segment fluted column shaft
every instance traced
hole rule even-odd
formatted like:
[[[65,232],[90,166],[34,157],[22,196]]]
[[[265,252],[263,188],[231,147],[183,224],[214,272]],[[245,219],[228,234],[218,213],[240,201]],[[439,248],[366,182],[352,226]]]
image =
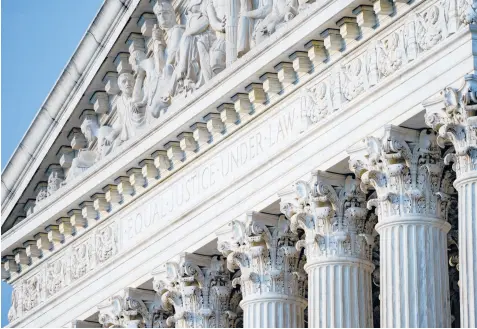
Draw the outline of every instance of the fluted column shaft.
[[[301,240],[297,244],[297,249],[305,248],[307,263],[304,268],[308,275],[308,316],[309,326],[313,328],[343,328],[352,327],[365,328],[373,326],[372,288],[372,274],[374,267],[371,261],[374,238],[373,232],[377,217],[366,210],[366,195],[358,189],[359,181],[350,176],[345,176],[320,172],[313,172],[311,181],[299,181],[295,183],[295,195],[282,195],[281,206],[282,212],[291,217],[292,231],[304,230]]]
[[[458,225],[459,229],[459,266],[460,302],[460,308],[461,326],[465,328],[475,328],[477,325],[477,171],[474,171],[456,180],[454,184],[459,194],[459,205],[458,209],[459,219]]]
[[[304,328],[304,316],[307,303],[305,299],[284,295],[270,293],[265,295],[249,296],[240,303],[244,313],[244,328]]]
[[[447,233],[450,228],[449,224],[437,218],[410,216],[406,218],[398,217],[391,219],[385,219],[383,224],[378,224],[376,228],[380,235],[381,261],[380,265],[381,307],[381,327],[451,327],[450,307],[447,256]]]
[[[233,231],[231,236],[218,241],[218,250],[227,256],[227,266],[230,271],[240,270],[240,276],[236,276],[231,283],[240,286],[243,298],[240,304],[243,311],[243,322],[245,328],[300,328],[305,326],[304,318],[307,302],[305,298],[306,290],[306,274],[303,268],[304,259],[300,253],[295,247],[298,237],[296,233],[292,233],[289,228],[289,221],[283,216],[279,217],[255,212],[247,212],[244,221],[238,220],[232,222]]]
[[[347,328],[353,327],[364,328],[373,326],[372,289],[371,274],[374,268],[371,262],[358,259],[329,259],[325,261],[308,264],[305,267],[309,277],[308,308],[309,318],[308,318],[310,328]]]

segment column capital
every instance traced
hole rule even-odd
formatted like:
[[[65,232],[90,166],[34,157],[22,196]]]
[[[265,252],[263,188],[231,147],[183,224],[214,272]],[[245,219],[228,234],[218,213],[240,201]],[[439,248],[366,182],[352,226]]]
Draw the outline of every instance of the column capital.
[[[260,297],[269,294],[287,295],[298,298],[304,298],[307,282],[305,273],[303,269],[304,260],[295,246],[298,240],[298,235],[290,231],[290,222],[283,216],[273,216],[250,211],[244,221],[237,220],[232,222],[233,230],[232,238],[218,242],[218,248],[227,258],[227,266],[230,271],[240,270],[241,275],[232,281],[234,285],[240,284],[244,299]]]
[[[237,315],[239,301],[236,297],[237,291],[232,288],[230,273],[226,270],[224,257],[218,256],[209,257],[190,254],[184,254],[179,261],[171,261],[165,264],[165,273],[154,274],[154,289],[161,298],[165,308],[174,310],[174,315],[167,318],[167,325],[176,327],[203,328],[232,328]]]
[[[308,263],[316,261],[330,261],[335,257],[350,257],[357,258],[367,261],[371,261],[372,246],[374,242],[374,229],[377,219],[374,213],[369,213],[366,207],[366,196],[359,188],[360,180],[354,179],[351,175],[347,176],[332,174],[318,171],[313,173],[310,181],[297,181],[287,195],[282,195],[281,202],[281,210],[291,219],[291,231],[298,233],[299,228],[305,232],[304,239],[297,242],[297,248],[305,248]]]
[[[130,288],[126,288],[120,293],[108,299],[97,307],[99,312],[99,323],[108,328],[112,327],[119,328],[131,328],[154,327],[158,324],[157,320],[159,312],[158,307],[161,303],[153,291]]]
[[[426,124],[438,133],[437,142],[439,146],[443,147],[447,144],[452,144],[456,153],[446,155],[445,163],[454,162],[453,168],[459,176],[472,171],[477,171],[477,74],[465,75],[463,87],[457,88],[447,87],[436,97],[428,100],[422,104],[426,110],[425,118]]]
[[[446,216],[446,209],[451,196],[455,191],[452,185],[453,179],[453,173],[445,166],[442,153],[437,143],[437,136],[431,129],[415,130],[387,125],[382,138],[372,137],[365,138],[363,148],[348,151],[350,158],[350,168],[361,181],[360,188],[366,193],[371,186],[376,192],[376,197],[368,201],[368,208],[377,206],[380,224],[384,221],[392,221],[403,216],[444,220]]]

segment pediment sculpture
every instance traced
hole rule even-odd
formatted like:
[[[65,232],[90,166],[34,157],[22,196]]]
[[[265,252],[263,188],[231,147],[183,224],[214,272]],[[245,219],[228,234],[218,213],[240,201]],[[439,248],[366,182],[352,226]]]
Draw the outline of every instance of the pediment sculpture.
[[[148,34],[136,34],[133,39],[128,40],[129,50],[126,63],[116,64],[118,73],[115,92],[104,93],[105,110],[96,113],[90,109],[84,119],[80,129],[84,140],[84,147],[74,149],[71,164],[65,171],[62,186],[66,185],[116,149],[125,142],[145,133],[150,125],[163,116],[175,99],[187,97],[222,71],[233,62],[264,41],[278,29],[297,15],[314,1],[306,0],[188,0],[181,15],[184,19],[179,24],[175,10],[170,0],[159,0],[153,5],[154,25]],[[106,120],[99,120],[103,114],[109,114],[110,118]]]

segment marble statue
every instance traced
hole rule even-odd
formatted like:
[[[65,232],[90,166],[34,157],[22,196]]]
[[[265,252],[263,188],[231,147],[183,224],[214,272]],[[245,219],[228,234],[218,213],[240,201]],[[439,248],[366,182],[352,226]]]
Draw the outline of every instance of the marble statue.
[[[147,121],[145,108],[139,106],[143,100],[143,94],[142,89],[146,75],[146,71],[140,68],[136,68],[137,72],[136,80],[131,73],[122,73],[118,79],[118,83],[121,94],[118,98],[116,103],[118,118],[112,128],[104,126],[101,129],[99,141],[101,141],[99,147],[101,155],[106,155],[124,142],[138,135],[144,131]],[[110,132],[104,135],[105,130]]]
[[[206,0],[192,0],[187,3],[185,10],[185,14],[187,21],[184,33],[181,40],[178,62],[175,72],[175,88],[176,94],[188,94],[201,86],[210,80],[213,75],[209,52],[216,39],[210,28],[209,20],[206,13],[208,4]]]
[[[154,41],[153,48],[154,67],[161,81],[159,84],[166,86],[165,90],[160,93],[161,97],[160,101],[165,102],[170,102],[170,97],[175,94],[174,85],[175,77],[174,73],[179,57],[179,53],[182,37],[184,33],[184,27],[176,23],[175,12],[173,6],[167,1],[157,1],[153,9],[159,23],[153,27],[152,37]]]
[[[257,9],[248,11],[242,11],[240,16],[248,17],[256,20],[252,38],[253,36],[254,46],[259,44],[275,32],[279,25],[292,19],[298,14],[298,4],[296,0],[261,0]],[[246,37],[245,35],[238,38],[240,39]]]
[[[210,52],[210,65],[212,70],[214,74],[221,72],[225,68],[226,62],[226,36],[225,32],[227,17],[226,13],[226,9],[227,2],[232,0],[209,0],[207,7],[207,14],[209,21],[210,27],[214,30],[216,35],[216,39],[212,45]]]
[[[237,35],[238,33],[237,42],[237,56],[240,57],[247,53],[251,48],[252,43],[253,27],[253,19],[245,14],[253,10],[253,4],[251,0],[240,0],[240,10],[238,22]]]
[[[158,21],[158,26],[155,26],[153,30],[153,37],[155,41],[154,48],[155,49],[154,54],[155,60],[160,71],[161,71],[168,66],[173,69],[177,60],[177,56],[180,46],[181,39],[184,32],[184,27],[176,23],[176,18],[174,9],[170,2],[164,0],[156,2],[153,9]],[[167,42],[164,41],[164,36],[162,32],[166,35]]]
[[[154,119],[159,117],[160,113],[166,111],[170,104],[170,93],[168,89],[168,83],[170,80],[170,76],[162,74],[158,67],[156,67],[157,64],[153,57],[147,58],[145,51],[138,49],[131,54],[133,71],[138,72],[140,71],[145,72],[145,78],[143,84],[143,96],[141,101],[135,103],[135,106],[139,108],[145,108],[146,120],[149,124]]]

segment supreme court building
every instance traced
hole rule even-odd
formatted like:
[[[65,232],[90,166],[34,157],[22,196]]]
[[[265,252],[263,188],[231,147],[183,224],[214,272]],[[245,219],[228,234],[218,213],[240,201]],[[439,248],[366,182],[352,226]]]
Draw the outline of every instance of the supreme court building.
[[[2,278],[14,287],[9,315],[10,327],[153,327],[158,328],[321,327],[477,327],[477,71],[477,0],[106,0],[1,175]]]

